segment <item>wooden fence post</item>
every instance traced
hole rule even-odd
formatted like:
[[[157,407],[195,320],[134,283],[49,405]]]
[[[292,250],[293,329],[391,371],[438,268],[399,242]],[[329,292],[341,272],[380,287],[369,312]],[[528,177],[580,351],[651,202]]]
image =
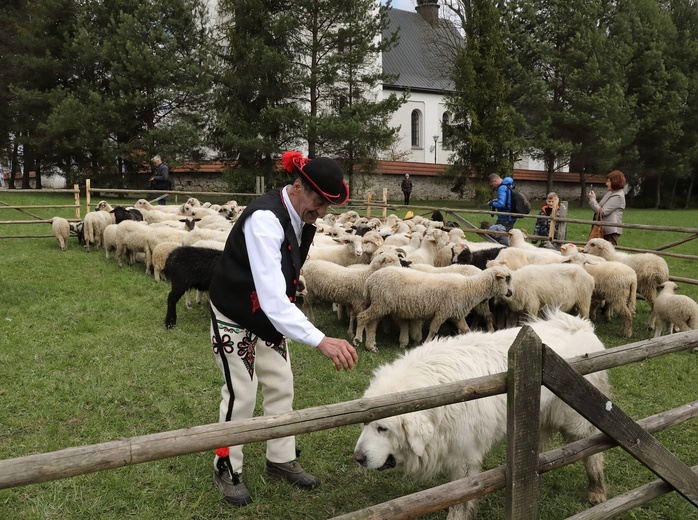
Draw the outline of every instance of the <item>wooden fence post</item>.
[[[383,222],[385,222],[387,218],[387,203],[388,199],[387,198],[388,190],[387,188],[383,188],[383,205],[384,203],[382,214],[382,218]]]
[[[89,213],[90,209],[91,201],[91,181],[88,177],[88,179],[86,179],[86,214]]]
[[[538,457],[540,430],[540,388],[542,380],[542,342],[530,326],[526,325],[520,331],[508,352],[507,397],[507,435],[506,494],[505,511],[507,520],[535,520],[538,516],[539,488]]]
[[[366,218],[370,218],[371,214],[371,203],[373,199],[373,195],[372,192],[367,192],[367,197]]]
[[[74,201],[76,206],[75,209],[75,214],[76,218],[81,219],[80,196],[79,185],[75,183],[73,187],[75,191],[76,190],[74,194]]]

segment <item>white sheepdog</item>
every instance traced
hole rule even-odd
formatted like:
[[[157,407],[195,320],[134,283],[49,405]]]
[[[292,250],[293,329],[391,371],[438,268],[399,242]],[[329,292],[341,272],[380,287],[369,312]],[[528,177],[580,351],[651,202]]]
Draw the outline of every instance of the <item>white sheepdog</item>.
[[[494,444],[503,439],[506,433],[506,395],[490,397],[386,418],[364,424],[354,451],[354,458],[366,468],[381,470],[395,468],[407,474],[426,479],[441,471],[446,472],[454,480],[481,473],[483,460]],[[430,341],[407,352],[393,362],[377,367],[364,396],[370,397],[464,380],[506,371],[508,350],[521,328],[511,328],[490,333],[476,332]],[[565,359],[605,349],[589,321],[556,310],[548,313],[546,317],[529,323],[543,342]],[[578,440],[595,434],[599,431],[544,387],[541,394],[541,441],[545,442],[554,431],[559,430],[567,441]],[[605,456],[601,453],[585,458],[585,467],[589,481],[588,500],[595,504],[606,500],[603,465]],[[475,507],[472,501],[450,508],[448,520],[473,518]],[[598,389],[608,395],[610,389],[606,371],[585,376]]]

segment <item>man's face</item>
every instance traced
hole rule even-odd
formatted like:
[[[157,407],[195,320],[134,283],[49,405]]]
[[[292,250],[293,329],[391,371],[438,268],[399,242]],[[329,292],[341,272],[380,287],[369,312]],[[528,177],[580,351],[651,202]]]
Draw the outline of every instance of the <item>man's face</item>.
[[[305,186],[297,179],[300,190],[296,188],[296,184],[294,181],[294,189],[297,189],[298,196],[297,199],[297,205],[293,205],[301,219],[305,223],[312,224],[319,218],[323,218],[327,213],[330,202],[323,198],[310,188]]]
[[[494,179],[489,181],[491,187],[494,188],[498,188],[502,182],[501,179]]]
[[[153,163],[156,167],[160,165],[162,162],[161,160],[156,158],[157,159],[153,159]]]

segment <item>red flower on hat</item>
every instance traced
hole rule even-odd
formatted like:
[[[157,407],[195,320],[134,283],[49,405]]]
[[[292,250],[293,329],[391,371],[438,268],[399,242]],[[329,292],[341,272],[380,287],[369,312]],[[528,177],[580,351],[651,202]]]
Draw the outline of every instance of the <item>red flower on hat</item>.
[[[283,169],[290,173],[293,173],[294,166],[296,166],[300,169],[308,160],[307,158],[303,157],[302,153],[297,151],[287,151],[282,154],[281,160]]]

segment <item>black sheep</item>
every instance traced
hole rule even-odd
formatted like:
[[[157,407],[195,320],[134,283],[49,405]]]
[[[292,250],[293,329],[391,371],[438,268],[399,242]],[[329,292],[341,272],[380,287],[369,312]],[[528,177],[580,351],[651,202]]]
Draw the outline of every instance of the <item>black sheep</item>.
[[[167,299],[167,312],[165,320],[165,327],[171,330],[176,324],[176,304],[188,289],[195,289],[202,291],[208,291],[215,266],[222,252],[218,250],[189,246],[182,246],[173,250],[168,256],[165,264],[164,273],[171,283],[171,289]]]
[[[117,206],[110,212],[114,214],[115,222],[117,224],[125,220],[143,221],[143,217],[142,213],[138,210],[134,208],[127,209],[122,206]]]
[[[468,264],[473,265],[483,270],[486,269],[486,263],[490,260],[495,259],[504,246],[499,246],[471,251],[466,245],[456,258],[456,263],[461,264]]]

